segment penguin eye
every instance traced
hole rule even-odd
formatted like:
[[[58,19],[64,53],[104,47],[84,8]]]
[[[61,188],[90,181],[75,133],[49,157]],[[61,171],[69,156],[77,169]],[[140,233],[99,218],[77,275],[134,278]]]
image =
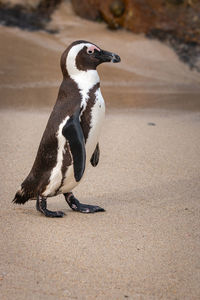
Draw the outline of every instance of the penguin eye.
[[[89,54],[93,54],[94,53],[94,49],[88,49],[87,52]]]

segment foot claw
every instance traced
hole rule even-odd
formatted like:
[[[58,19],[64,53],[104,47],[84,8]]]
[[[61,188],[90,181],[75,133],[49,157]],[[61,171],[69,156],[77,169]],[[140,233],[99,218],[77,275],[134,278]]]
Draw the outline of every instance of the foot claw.
[[[57,217],[64,217],[66,214],[64,212],[60,211],[56,211]]]
[[[65,214],[65,213],[61,211],[52,211],[47,210],[43,211],[44,212],[40,211],[47,217],[54,218],[61,218],[66,215]]]
[[[74,194],[70,193],[68,194],[64,194],[65,198],[67,202],[71,208],[72,210],[77,211],[83,213],[90,213],[102,212],[106,211],[102,208],[98,206],[89,205],[80,203],[73,195]]]
[[[91,213],[102,212],[106,211],[104,209],[98,206],[87,205],[81,204],[80,205],[80,206],[78,210],[79,212],[86,213]]]
[[[39,196],[38,196],[36,204],[36,209],[46,216],[46,217],[57,218],[55,217],[60,218],[62,218],[65,214],[64,212],[60,211],[51,211],[47,209],[47,206],[46,199]]]

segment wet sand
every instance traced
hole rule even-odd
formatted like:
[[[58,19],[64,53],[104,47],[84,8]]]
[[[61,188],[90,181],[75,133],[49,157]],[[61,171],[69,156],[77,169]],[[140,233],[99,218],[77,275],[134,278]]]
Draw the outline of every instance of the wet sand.
[[[21,300],[34,299],[148,299],[200,299],[199,281],[200,277],[200,244],[199,233],[200,223],[199,186],[200,168],[200,103],[199,74],[190,70],[180,62],[172,50],[156,41],[150,41],[141,36],[135,36],[126,32],[109,32],[103,24],[94,24],[76,17],[64,5],[54,16],[52,26],[60,28],[60,33],[54,36],[43,32],[29,33],[13,28],[0,27],[1,54],[0,85],[0,144],[1,177],[0,200],[1,209],[0,218],[1,227],[0,266],[0,291],[1,299],[17,299]],[[41,136],[56,97],[61,78],[59,66],[59,57],[65,46],[74,40],[80,38],[90,40],[108,50],[114,51],[122,57],[122,63],[117,65],[102,65],[99,70],[102,81],[102,91],[107,104],[107,114],[100,141],[101,150],[100,165],[96,168],[89,168],[83,181],[73,193],[84,203],[96,204],[105,208],[107,212],[91,215],[79,214],[70,210],[61,196],[49,199],[48,207],[53,210],[57,209],[65,211],[66,215],[63,219],[48,219],[36,212],[34,200],[23,206],[12,205],[11,201],[19,185],[28,173],[34,159]],[[64,15],[68,16],[65,22]]]

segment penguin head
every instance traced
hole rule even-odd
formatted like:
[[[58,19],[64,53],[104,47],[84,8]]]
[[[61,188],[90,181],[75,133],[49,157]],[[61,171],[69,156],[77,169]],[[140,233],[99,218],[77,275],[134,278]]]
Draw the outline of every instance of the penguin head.
[[[115,63],[120,62],[120,58],[117,54],[103,50],[94,44],[89,42],[80,40],[81,41],[76,41],[71,44],[64,52],[61,57],[61,68],[64,76],[68,75],[69,76],[85,71],[86,72],[89,70],[96,70],[97,66],[102,63],[105,62],[111,62]]]

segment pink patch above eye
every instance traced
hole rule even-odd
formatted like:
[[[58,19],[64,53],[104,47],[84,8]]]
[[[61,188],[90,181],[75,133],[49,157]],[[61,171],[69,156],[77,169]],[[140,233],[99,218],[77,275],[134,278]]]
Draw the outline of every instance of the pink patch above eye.
[[[88,47],[87,51],[91,51],[94,52],[95,48],[98,52],[99,51],[101,50],[97,47],[93,45],[89,46],[91,47]]]

